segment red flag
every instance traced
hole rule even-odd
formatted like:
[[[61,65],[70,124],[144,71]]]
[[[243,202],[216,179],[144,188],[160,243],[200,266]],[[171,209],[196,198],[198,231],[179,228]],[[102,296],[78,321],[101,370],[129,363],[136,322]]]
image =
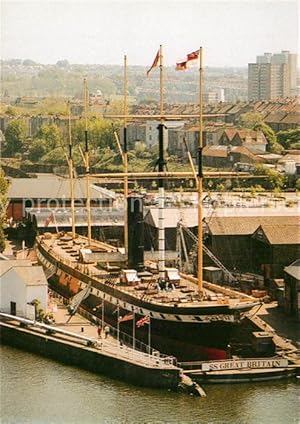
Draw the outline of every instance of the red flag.
[[[150,319],[149,315],[142,317],[141,319],[136,322],[136,326],[139,328],[145,325],[146,324],[150,324]]]
[[[200,54],[200,50],[197,50],[191,53],[187,54],[187,62],[190,61],[196,60],[198,59]]]
[[[47,227],[48,227],[51,222],[53,223],[54,221],[54,213],[52,212],[47,218],[45,221],[44,226]]]
[[[151,66],[147,72],[147,75],[148,77],[153,68],[157,67],[159,62],[160,56],[160,52],[159,49],[154,60]]]
[[[176,63],[176,67],[175,70],[177,71],[186,70],[187,68],[187,61],[183,61],[185,62],[180,62]]]
[[[121,315],[118,319],[118,321],[119,323],[127,321],[133,320],[133,314],[127,314],[122,317]]]

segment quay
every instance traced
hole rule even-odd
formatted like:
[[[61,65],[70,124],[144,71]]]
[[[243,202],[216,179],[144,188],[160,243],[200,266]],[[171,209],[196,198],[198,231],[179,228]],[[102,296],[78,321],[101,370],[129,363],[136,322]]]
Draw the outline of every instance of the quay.
[[[48,357],[55,359],[68,364],[113,377],[136,385],[157,388],[177,389],[180,382],[180,370],[173,362],[174,358],[144,353],[133,349],[120,343],[113,337],[109,335],[105,338],[104,333],[99,337],[97,331],[97,326],[92,324],[86,319],[77,314],[67,323],[70,317],[65,306],[58,302],[57,310],[53,313],[55,324],[51,325],[42,324],[31,320],[16,317],[8,314],[0,313],[1,342]]]
[[[205,396],[204,390],[187,376],[183,374],[182,370],[177,366],[175,357],[165,356],[156,351],[151,351],[147,353],[131,348],[115,338],[112,334],[106,334],[103,330],[99,333],[98,326],[79,314],[70,317],[66,307],[63,303],[64,299],[58,295],[56,298],[52,297],[51,301],[53,308],[53,323],[50,325],[4,313],[0,313],[1,343],[7,344],[81,368],[94,372],[106,375],[135,385],[152,388],[179,390],[199,396]]]
[[[184,362],[177,364],[184,369],[184,374],[189,376],[194,380],[200,383],[233,383],[256,382],[285,379],[295,377],[300,375],[300,355],[299,346],[295,346],[291,340],[279,335],[276,329],[255,313],[252,312],[247,314],[247,318],[260,333],[271,335],[275,346],[275,357],[247,358],[234,357],[227,360],[213,361],[204,361]],[[258,312],[262,317],[268,314],[267,310],[270,305],[261,305]],[[274,319],[274,325],[276,328],[278,323]]]

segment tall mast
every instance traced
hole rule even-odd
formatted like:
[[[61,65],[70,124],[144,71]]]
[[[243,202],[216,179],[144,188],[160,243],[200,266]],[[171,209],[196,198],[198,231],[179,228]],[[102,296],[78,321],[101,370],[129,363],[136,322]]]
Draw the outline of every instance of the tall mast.
[[[91,217],[90,196],[90,180],[89,176],[90,172],[89,159],[88,133],[87,112],[88,96],[88,92],[87,81],[85,77],[84,80],[84,106],[85,128],[85,155],[86,177],[86,205],[88,217],[88,244],[90,247],[92,238],[91,233]]]
[[[159,248],[159,260],[158,264],[159,272],[159,277],[160,281],[165,279],[165,240],[164,217],[164,181],[161,177],[158,182],[159,190],[159,202],[158,219],[159,229],[158,233],[159,243],[158,250]],[[159,150],[158,171],[163,172],[165,167],[164,156],[164,147],[163,138],[164,134],[163,113],[163,56],[162,45],[160,45],[159,58],[160,62],[160,123],[158,127],[159,133]]]
[[[198,156],[198,182],[197,186],[198,190],[198,259],[197,263],[198,283],[199,294],[201,298],[203,295],[203,244],[202,223],[203,217],[202,202],[203,180],[202,158],[203,140],[203,68],[202,51],[202,47],[200,47],[199,56],[199,133]]]
[[[128,253],[128,224],[127,209],[128,187],[128,178],[127,174],[128,170],[128,161],[127,130],[127,123],[128,105],[127,100],[128,86],[127,63],[127,57],[125,54],[124,59],[124,126],[123,133],[124,143],[123,147],[124,169],[124,173],[126,174],[124,178],[124,235],[124,239],[125,255],[129,254]]]
[[[71,204],[71,208],[72,230],[72,239],[74,240],[76,236],[75,227],[75,211],[74,190],[74,168],[72,150],[72,143],[71,122],[71,111],[70,102],[69,104],[69,109],[68,124],[69,146],[69,158],[68,162],[69,166],[70,182],[70,188]]]

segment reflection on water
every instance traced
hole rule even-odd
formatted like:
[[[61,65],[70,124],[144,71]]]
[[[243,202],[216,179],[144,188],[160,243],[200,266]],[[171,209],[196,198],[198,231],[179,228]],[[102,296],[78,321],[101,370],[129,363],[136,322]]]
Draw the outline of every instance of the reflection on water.
[[[8,347],[1,346],[1,424],[11,423],[72,424],[80,423],[127,424],[203,423],[222,424],[227,423],[250,424],[254,423],[279,424],[300,424],[299,381],[217,386],[209,385],[205,387],[208,397],[202,399],[168,391],[144,389],[138,388],[72,367],[68,367],[53,361]]]

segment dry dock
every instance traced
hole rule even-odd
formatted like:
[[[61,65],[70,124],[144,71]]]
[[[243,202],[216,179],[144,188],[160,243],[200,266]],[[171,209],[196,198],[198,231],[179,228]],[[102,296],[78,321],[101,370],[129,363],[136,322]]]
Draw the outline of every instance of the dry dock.
[[[46,325],[0,313],[1,342],[48,357],[61,361],[68,364],[113,377],[140,386],[160,388],[177,389],[181,379],[180,374],[181,370],[173,364],[173,358],[160,355],[147,354],[125,346],[109,335],[106,339],[103,334],[99,338],[96,326],[77,314],[67,323],[69,316],[65,307],[58,302],[53,313],[55,321],[55,325]]]

